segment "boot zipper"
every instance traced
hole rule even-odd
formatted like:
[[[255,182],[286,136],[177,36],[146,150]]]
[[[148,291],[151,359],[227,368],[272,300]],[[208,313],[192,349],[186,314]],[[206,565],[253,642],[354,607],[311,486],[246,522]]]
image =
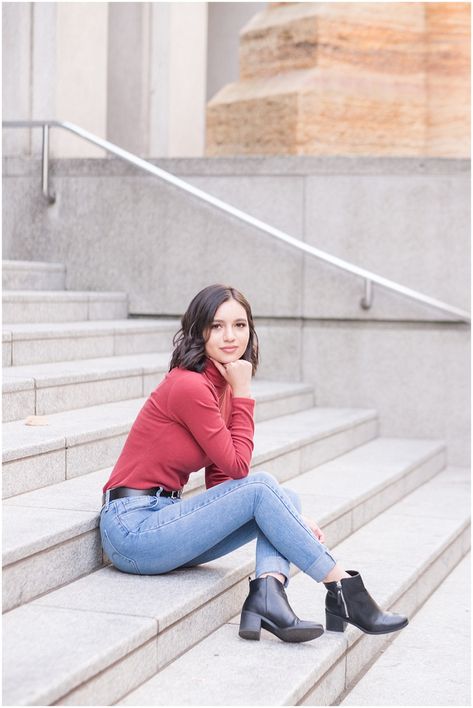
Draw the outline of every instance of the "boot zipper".
[[[338,591],[337,595],[338,595],[337,599],[337,603],[340,604],[340,599],[343,603],[344,608],[345,612],[345,616],[348,618],[349,617],[347,607],[343,593],[341,581],[337,581],[337,587]]]

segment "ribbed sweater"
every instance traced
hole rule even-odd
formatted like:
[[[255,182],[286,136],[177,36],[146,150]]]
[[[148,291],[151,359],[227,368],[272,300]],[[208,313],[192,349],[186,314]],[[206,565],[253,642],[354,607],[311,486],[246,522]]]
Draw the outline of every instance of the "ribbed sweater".
[[[202,373],[174,367],[150,395],[140,411],[128,435],[121,453],[103,490],[119,486],[124,486],[141,489],[160,486],[167,490],[178,490],[185,486],[191,473],[205,467],[205,485],[209,488],[229,479],[240,479],[248,475],[253,449],[255,400],[249,398],[233,397],[231,387],[208,357]]]

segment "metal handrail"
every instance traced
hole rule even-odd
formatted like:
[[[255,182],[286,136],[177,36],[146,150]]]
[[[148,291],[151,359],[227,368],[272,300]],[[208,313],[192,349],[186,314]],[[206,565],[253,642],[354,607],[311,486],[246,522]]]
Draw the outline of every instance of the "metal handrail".
[[[55,196],[49,192],[49,127],[58,127],[67,130],[147,172],[167,182],[254,227],[308,254],[354,275],[362,277],[365,281],[364,295],[359,302],[362,309],[369,309],[372,304],[372,287],[373,283],[449,314],[452,314],[467,322],[471,321],[470,314],[465,310],[455,307],[383,277],[316,248],[242,211],[150,163],[104,139],[98,137],[76,125],[66,121],[48,120],[39,121],[2,121],[2,128],[14,128],[23,127],[34,128],[43,127],[42,164],[42,191],[49,204],[55,202]]]

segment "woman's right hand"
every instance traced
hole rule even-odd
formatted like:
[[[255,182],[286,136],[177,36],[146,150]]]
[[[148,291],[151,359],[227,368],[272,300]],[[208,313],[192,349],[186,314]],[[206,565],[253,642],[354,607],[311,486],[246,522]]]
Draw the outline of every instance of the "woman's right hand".
[[[229,363],[223,364],[210,357],[213,362],[222,375],[231,386],[234,397],[251,397],[250,392],[252,373],[252,366],[251,362],[241,359]]]

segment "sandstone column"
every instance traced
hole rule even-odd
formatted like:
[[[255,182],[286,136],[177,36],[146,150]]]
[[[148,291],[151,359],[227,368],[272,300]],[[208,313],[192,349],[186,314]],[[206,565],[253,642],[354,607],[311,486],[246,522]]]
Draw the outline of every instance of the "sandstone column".
[[[272,3],[268,8],[254,17],[242,31],[240,47],[240,80],[223,88],[209,103],[207,111],[207,155],[259,154],[366,155],[412,156],[419,155],[468,155],[469,87],[468,65],[469,49],[469,5],[464,3]]]

